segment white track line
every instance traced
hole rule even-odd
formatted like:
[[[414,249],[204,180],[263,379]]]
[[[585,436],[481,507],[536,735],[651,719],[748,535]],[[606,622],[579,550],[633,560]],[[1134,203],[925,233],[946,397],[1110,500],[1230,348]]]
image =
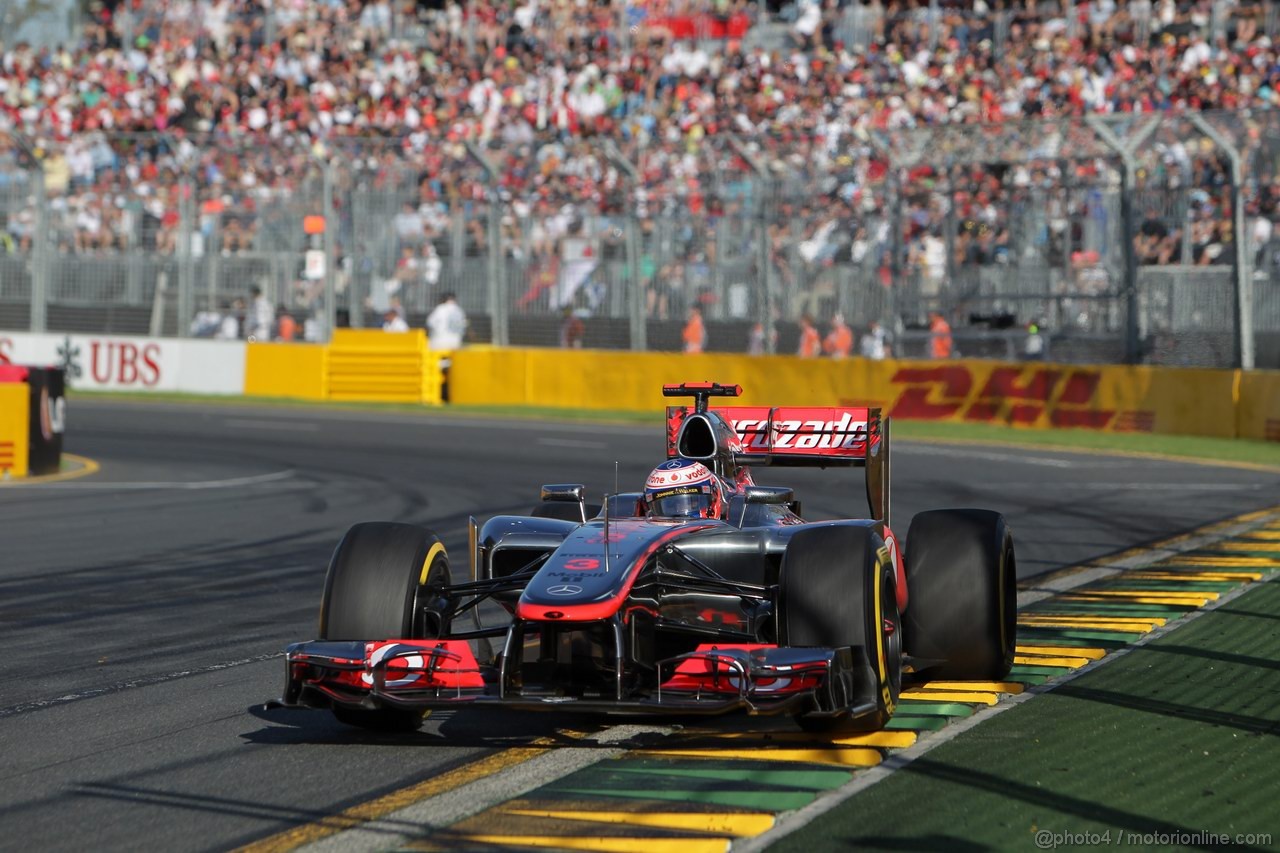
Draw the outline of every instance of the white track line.
[[[1017,452],[1002,453],[974,449],[968,445],[944,446],[909,443],[904,439],[903,446],[895,445],[897,452],[906,455],[937,455],[987,461],[994,461],[1006,463],[1016,463],[1058,468],[1082,468],[1082,463],[1078,460],[1069,460],[1044,456],[1028,455]],[[1106,464],[1103,460],[1098,465]]]
[[[560,447],[578,449],[604,449],[608,446],[605,442],[598,441],[571,439],[564,439],[545,437],[540,437],[536,439],[535,444],[552,447]]]
[[[285,652],[275,652],[231,661],[222,662],[192,669],[141,677],[95,688],[88,689],[52,698],[32,701],[0,709],[0,719],[8,717],[136,688],[150,686],[184,678],[223,670],[248,664],[258,663],[284,657]]]
[[[293,468],[272,473],[219,480],[188,481],[91,482],[51,483],[47,484],[31,483],[31,486],[44,490],[95,490],[99,491],[122,490],[199,490],[233,488],[252,486],[292,478],[296,472]]]
[[[239,418],[229,418],[223,420],[223,425],[232,428],[277,430],[284,431],[317,432],[321,427],[314,422]]]
[[[1173,483],[1127,482],[1105,483],[1091,482],[1089,483],[1069,483],[1055,484],[1054,489],[1060,491],[1084,490],[1099,491],[1166,491],[1244,491],[1275,487],[1275,483],[1245,483],[1241,484],[1223,483]],[[1044,491],[1043,483],[1023,481],[1010,481],[1008,482],[984,482],[984,486],[1004,488],[1027,488]]]

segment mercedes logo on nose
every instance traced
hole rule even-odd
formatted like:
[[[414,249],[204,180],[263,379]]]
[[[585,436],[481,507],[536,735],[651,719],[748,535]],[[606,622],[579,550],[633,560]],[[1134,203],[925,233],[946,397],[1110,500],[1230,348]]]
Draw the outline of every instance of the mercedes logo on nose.
[[[561,596],[573,595],[583,592],[582,587],[575,585],[569,585],[559,585],[550,587],[546,590],[548,594],[552,595]]]

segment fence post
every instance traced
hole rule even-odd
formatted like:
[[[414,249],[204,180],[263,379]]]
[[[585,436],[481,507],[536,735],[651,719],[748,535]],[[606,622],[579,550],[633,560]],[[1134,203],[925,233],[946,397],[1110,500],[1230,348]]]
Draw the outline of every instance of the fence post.
[[[488,189],[489,202],[488,217],[488,242],[487,263],[489,274],[489,297],[493,314],[492,342],[497,346],[507,346],[509,342],[508,299],[509,295],[506,280],[502,241],[501,220],[503,203],[496,185],[492,182]]]
[[[192,253],[192,205],[194,193],[194,184],[187,178],[182,178],[178,186],[178,232],[176,250],[178,261],[178,288],[176,330],[180,337],[190,337],[190,326],[194,316],[193,306],[194,288],[194,265]],[[219,310],[217,305],[212,303],[207,307],[210,311]],[[206,258],[208,253],[206,246]]]
[[[623,209],[625,224],[624,240],[628,287],[627,301],[628,305],[630,346],[633,351],[645,351],[647,347],[647,334],[645,301],[642,283],[639,274],[639,260],[640,252],[638,240],[639,219],[634,214],[635,189],[639,182],[639,171],[621,152],[612,140],[605,140],[604,148],[606,156],[625,176],[627,183],[627,194]]]
[[[1238,367],[1248,370],[1255,367],[1253,308],[1253,294],[1243,201],[1243,159],[1239,151],[1221,132],[1207,121],[1200,113],[1188,113],[1193,124],[1227,154],[1231,164],[1231,200],[1233,219],[1233,239],[1235,251],[1233,262],[1236,290],[1234,317],[1235,335],[1235,362]]]
[[[322,162],[326,173],[335,168],[341,170],[341,181],[337,182],[330,176],[331,193],[339,193],[342,215],[337,214],[337,205],[330,200],[335,213],[331,222],[326,215],[325,246],[333,242],[332,262],[336,265],[338,256],[337,247],[339,236],[343,231],[343,218],[352,222],[347,247],[347,257],[350,261],[349,273],[346,277],[346,291],[348,311],[348,323],[351,328],[366,328],[365,305],[372,295],[373,275],[366,279],[361,275],[359,267],[362,262],[361,240],[357,239],[355,221],[355,181],[352,157],[348,151],[344,157],[340,149],[334,149],[330,154],[330,159]],[[402,306],[406,312],[411,308],[402,291]],[[376,315],[372,319],[372,328],[380,327],[380,320]],[[326,247],[326,269],[331,264],[331,258]]]
[[[500,177],[496,168],[473,141],[468,140],[465,144],[467,151],[482,167],[486,174],[486,194],[488,203],[487,220],[488,243],[486,257],[488,274],[487,293],[487,306],[491,319],[491,343],[496,346],[506,346],[508,342],[507,295],[503,280],[503,260],[501,226],[502,201],[498,189]]]
[[[756,176],[758,193],[752,192],[758,218],[758,237],[756,241],[758,280],[762,286],[762,295],[759,320],[765,330],[765,352],[773,355],[776,351],[776,336],[774,332],[773,273],[770,254],[768,226],[768,207],[764,192],[772,183],[766,168],[746,147],[736,136],[729,135],[727,140]]]
[[[1134,153],[1160,125],[1160,119],[1153,117],[1129,139],[1121,140],[1097,115],[1090,115],[1085,117],[1088,125],[1106,145],[1117,153],[1121,159],[1122,181],[1121,199],[1122,245],[1124,264],[1124,291],[1126,299],[1125,342],[1126,364],[1140,364],[1143,355],[1140,338],[1139,308],[1136,249],[1134,243],[1138,225],[1133,208],[1136,167]]]
[[[215,303],[218,297],[222,272],[222,212],[211,217],[211,226],[206,239],[203,243],[203,255],[205,270],[205,283],[206,297],[210,305]],[[243,325],[242,332],[246,334],[247,320]]]
[[[29,321],[31,333],[45,332],[47,327],[48,280],[49,276],[49,227],[47,193],[43,163],[36,159],[35,164],[35,234],[32,246],[31,263],[31,304]]]
[[[334,188],[333,167],[330,159],[326,158],[323,162],[322,201],[322,213],[325,225],[324,236],[324,304],[325,318],[324,341],[332,340],[337,323],[336,286],[335,264],[336,260],[336,235],[338,228],[333,198]]]

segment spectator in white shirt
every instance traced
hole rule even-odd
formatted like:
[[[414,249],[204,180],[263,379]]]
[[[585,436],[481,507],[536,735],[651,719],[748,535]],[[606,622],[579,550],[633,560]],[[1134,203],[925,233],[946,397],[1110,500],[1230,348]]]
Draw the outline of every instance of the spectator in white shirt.
[[[461,347],[468,323],[464,310],[458,305],[455,294],[448,292],[442,295],[440,303],[432,310],[426,321],[431,350],[453,350]]]
[[[382,325],[383,332],[404,333],[409,331],[409,326],[405,320],[394,308],[390,308],[384,314],[384,321]]]
[[[252,340],[265,341],[271,341],[274,324],[274,309],[271,303],[263,294],[260,287],[255,286],[251,289],[252,303],[246,326],[247,337]]]

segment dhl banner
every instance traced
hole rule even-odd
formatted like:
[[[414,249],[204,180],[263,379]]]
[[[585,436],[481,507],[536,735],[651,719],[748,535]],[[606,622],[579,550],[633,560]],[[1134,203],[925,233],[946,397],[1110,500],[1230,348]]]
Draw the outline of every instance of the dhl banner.
[[[1280,371],[1239,371],[1239,380],[1237,416],[1237,437],[1271,441],[1280,441]]]
[[[1233,371],[1122,366],[1088,366],[961,361],[952,363],[915,364],[904,362],[892,365],[887,372],[888,414],[903,419],[994,423],[1037,428],[1077,428],[1123,432],[1172,433],[1234,438]]]
[[[761,406],[873,405],[882,407],[888,415],[900,419],[1002,424],[1030,428],[1064,427],[1125,432],[1174,433],[1232,438],[1236,433],[1236,371],[1127,366],[1088,366],[1035,363],[1012,364],[986,361],[806,360],[788,356],[701,355],[541,350],[461,350],[454,357],[451,381],[455,403],[663,412],[662,384],[706,380],[741,383],[745,395],[734,404]]]

